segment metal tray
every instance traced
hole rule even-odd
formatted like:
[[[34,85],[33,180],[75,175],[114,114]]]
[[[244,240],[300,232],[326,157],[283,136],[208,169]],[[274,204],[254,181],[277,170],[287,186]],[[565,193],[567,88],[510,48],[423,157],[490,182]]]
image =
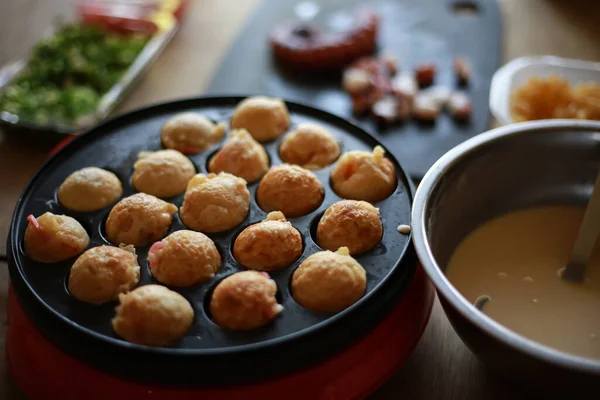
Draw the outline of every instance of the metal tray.
[[[80,123],[71,125],[55,124],[42,125],[22,120],[15,114],[0,110],[0,126],[8,132],[20,134],[30,134],[47,139],[57,140],[71,134],[77,134],[96,123],[107,118],[144,74],[152,63],[169,43],[179,28],[179,24],[175,23],[163,29],[158,29],[152,36],[142,51],[115,85],[103,95],[96,111]],[[6,64],[0,69],[0,92],[13,81],[27,65],[27,59],[23,59]],[[50,36],[66,23],[61,22],[53,25],[46,36]]]

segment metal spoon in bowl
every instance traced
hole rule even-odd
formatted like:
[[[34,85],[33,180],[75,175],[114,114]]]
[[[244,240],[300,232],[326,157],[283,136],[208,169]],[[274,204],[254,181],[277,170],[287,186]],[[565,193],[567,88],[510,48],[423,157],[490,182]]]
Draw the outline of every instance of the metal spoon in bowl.
[[[576,283],[582,283],[585,277],[585,270],[598,237],[600,233],[600,173],[599,173],[594,186],[592,194],[587,206],[570,258],[569,262],[562,276],[565,280]]]

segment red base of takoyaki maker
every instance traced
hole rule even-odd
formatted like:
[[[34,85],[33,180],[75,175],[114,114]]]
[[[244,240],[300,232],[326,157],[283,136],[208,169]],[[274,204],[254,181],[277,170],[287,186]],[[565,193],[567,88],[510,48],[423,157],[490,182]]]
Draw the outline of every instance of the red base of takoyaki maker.
[[[65,354],[41,335],[24,314],[11,287],[8,300],[8,320],[6,350],[11,374],[18,385],[32,400],[53,398],[65,400],[76,399],[168,399],[173,400],[198,398],[243,399],[264,399],[280,397],[287,399],[357,399],[366,397],[387,380],[399,366],[403,364],[419,340],[428,321],[434,296],[432,285],[419,267],[410,286],[398,304],[374,329],[358,342],[340,353],[306,369],[276,379],[248,385],[214,388],[175,388],[136,383],[103,373]]]

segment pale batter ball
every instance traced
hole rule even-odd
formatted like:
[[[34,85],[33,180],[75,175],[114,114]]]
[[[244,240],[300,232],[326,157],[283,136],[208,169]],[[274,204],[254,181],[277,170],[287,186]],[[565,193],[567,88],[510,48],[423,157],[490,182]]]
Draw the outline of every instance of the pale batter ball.
[[[348,248],[351,255],[363,253],[376,247],[381,240],[383,233],[382,223],[379,216],[379,210],[368,202],[352,200],[342,200],[331,205],[326,211],[319,222],[317,230],[317,239],[319,246],[327,250],[333,251],[344,246]]]
[[[28,216],[29,223],[26,229],[24,237],[24,246],[26,254],[33,259],[39,262],[48,263],[52,263],[66,260],[79,254],[88,246],[90,239],[86,231],[76,219],[65,215],[54,215],[48,211],[36,219],[33,215]]]
[[[211,159],[208,167],[209,171],[214,173],[225,172],[235,175],[244,179],[248,182],[253,182],[261,178],[267,171],[269,167],[269,159],[263,146],[253,139],[246,129],[240,129],[231,132],[227,141],[223,146]]]
[[[233,330],[251,330],[265,325],[272,321],[284,308],[276,300],[277,285],[265,272],[249,271],[242,271],[234,274],[226,278],[217,285],[211,297],[210,308],[212,319],[221,327]]]
[[[130,244],[136,246],[145,246],[164,237],[170,227],[172,220],[172,215],[177,211],[177,207],[154,196],[143,193],[138,193],[123,199],[113,207],[107,219],[105,229],[108,240],[116,244]]]
[[[203,232],[221,232],[232,228],[240,224],[248,215],[250,195],[244,179],[223,172],[218,174],[211,173],[207,176],[203,174],[197,174],[189,183],[180,212],[180,216],[184,224],[191,229]]]
[[[319,125],[311,123],[303,123],[298,125],[295,131],[286,136],[281,145],[280,150],[280,155],[283,161],[290,164],[296,164],[308,169],[314,170],[323,168],[334,162],[340,156],[340,148],[339,144],[333,136],[326,129]]]
[[[243,230],[235,241],[233,251],[235,257],[240,264],[247,268],[259,270],[270,271],[283,268],[291,264],[301,256],[303,244],[301,234],[286,219],[283,213],[277,211],[269,213],[266,219],[262,222],[250,226]]]
[[[132,183],[136,190],[159,197],[172,197],[184,192],[190,179],[195,175],[195,168],[191,161],[179,151],[173,150],[162,150],[153,152],[141,152],[138,156],[138,160],[134,165],[134,172],[132,178]]]
[[[112,321],[113,330],[122,338],[133,343],[150,346],[167,346],[183,338],[192,325],[194,318],[194,312],[192,306],[183,296],[161,285],[144,285],[128,293],[119,295],[120,304],[116,309],[116,315]]]
[[[185,154],[195,154],[205,150],[222,139],[226,126],[222,123],[216,124],[202,114],[190,112],[186,112],[177,115],[168,120],[163,127],[161,134],[161,139],[164,146],[169,149],[177,150]]]
[[[332,171],[331,180],[334,191],[340,196],[347,199],[363,200],[371,202],[376,202],[385,199],[393,193],[397,184],[394,166],[390,160],[384,157],[384,149],[377,145],[371,153],[364,151],[351,151],[343,154]]]
[[[230,123],[232,129],[247,129],[256,141],[263,142],[272,140],[282,135],[288,129],[290,122],[288,111],[284,101],[278,98],[274,98],[261,96],[248,97],[239,103],[236,108]]]
[[[59,188],[58,193],[58,201],[66,208],[74,211],[89,212],[98,210],[108,206],[118,200],[121,196],[123,192],[122,184],[117,176],[113,173],[97,167],[87,167],[74,172],[65,179]]]
[[[148,261],[153,276],[163,284],[173,286],[189,286],[206,281],[212,278],[221,266],[221,257],[213,241],[202,233],[188,230],[180,230],[171,234],[161,241],[154,243],[148,254]]]
[[[365,271],[361,265],[349,255],[348,248],[342,247],[335,252],[327,251],[318,252],[305,259],[292,276],[291,288],[294,299],[302,306],[314,311],[321,312],[336,313],[345,309],[360,299],[365,293],[367,280]]]
[[[140,269],[134,247],[129,245],[121,248],[110,246],[100,246],[89,249],[78,258],[71,268],[68,283],[69,292],[76,298],[81,301],[94,304],[102,304],[118,298],[119,294],[126,293],[138,284],[140,276]]]
[[[260,207],[266,211],[280,211],[287,217],[292,218],[305,215],[315,210],[322,203],[324,195],[324,189],[314,173],[297,165],[282,164],[271,168],[260,182],[257,192],[257,200]]]

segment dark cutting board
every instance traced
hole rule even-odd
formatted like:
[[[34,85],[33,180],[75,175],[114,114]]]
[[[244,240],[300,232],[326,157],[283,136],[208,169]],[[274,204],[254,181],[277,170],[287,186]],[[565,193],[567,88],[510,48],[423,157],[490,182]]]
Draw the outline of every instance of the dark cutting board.
[[[383,129],[379,128],[370,118],[359,118],[352,115],[349,97],[340,89],[340,76],[312,77],[285,71],[273,61],[267,39],[270,30],[278,21],[295,18],[298,4],[306,1],[264,0],[243,30],[218,69],[208,90],[209,94],[232,94],[247,93],[266,94],[300,102],[329,111],[354,121],[372,133],[394,152],[399,161],[413,178],[420,179],[437,159],[450,149],[468,138],[487,130],[489,117],[488,102],[490,80],[500,61],[501,43],[501,15],[496,0],[395,0],[366,2],[331,0],[317,2],[320,10],[314,21],[323,26],[345,11],[351,10],[356,3],[369,4],[381,15],[379,42],[380,51],[388,51],[398,57],[401,69],[408,69],[421,62],[432,62],[439,68],[435,83],[456,87],[452,66],[454,55],[465,55],[473,67],[472,79],[467,88],[473,102],[474,113],[469,124],[455,123],[447,113],[443,113],[434,125],[425,126],[413,121]],[[456,13],[455,4],[470,5],[467,9],[476,8],[476,12]]]

